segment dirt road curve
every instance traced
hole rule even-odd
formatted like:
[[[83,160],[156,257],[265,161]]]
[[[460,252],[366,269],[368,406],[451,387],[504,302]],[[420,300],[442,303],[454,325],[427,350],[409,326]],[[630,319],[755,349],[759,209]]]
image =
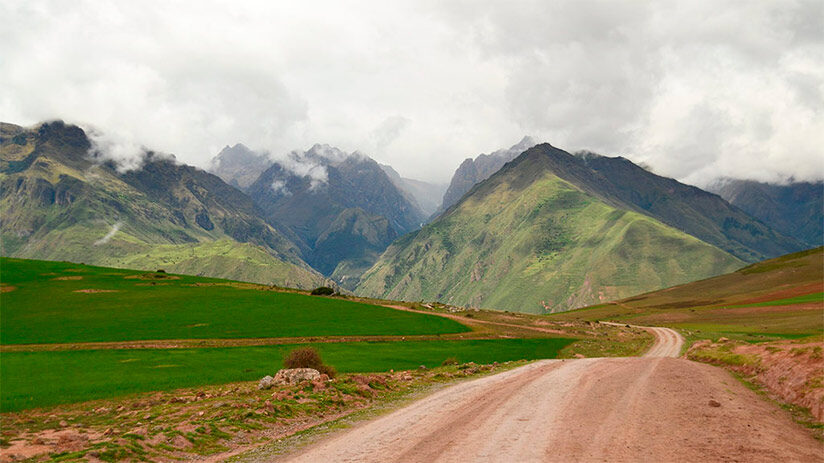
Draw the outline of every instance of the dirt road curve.
[[[449,387],[400,410],[331,437],[288,458],[295,462],[379,462],[504,462],[634,461],[663,462],[688,461],[824,461],[824,446],[795,424],[784,411],[764,401],[720,368],[664,356],[677,356],[683,339],[671,330],[654,331],[660,340],[645,358],[544,360],[514,370]]]
[[[656,338],[656,342],[648,352],[643,357],[679,357],[684,343],[684,339],[680,334],[673,330],[668,328],[652,327],[647,327],[646,329],[654,334]]]

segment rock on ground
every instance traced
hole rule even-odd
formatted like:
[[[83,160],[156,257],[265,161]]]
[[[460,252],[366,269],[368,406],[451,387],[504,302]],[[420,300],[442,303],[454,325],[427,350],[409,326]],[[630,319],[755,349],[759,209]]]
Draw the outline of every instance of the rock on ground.
[[[283,369],[277,372],[277,373],[273,379],[274,384],[283,384],[290,385],[297,384],[304,381],[313,381],[317,379],[321,376],[319,371],[311,368],[296,368],[294,369]]]

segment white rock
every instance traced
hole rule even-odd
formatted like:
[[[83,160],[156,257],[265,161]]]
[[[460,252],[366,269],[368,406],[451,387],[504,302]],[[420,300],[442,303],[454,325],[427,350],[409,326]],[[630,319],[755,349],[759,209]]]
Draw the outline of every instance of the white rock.
[[[283,369],[277,372],[277,373],[273,380],[274,384],[286,384],[290,385],[299,383],[303,381],[312,381],[320,377],[319,371],[311,368],[298,368],[294,369]]]
[[[262,390],[264,389],[268,389],[272,388],[275,384],[274,378],[271,376],[267,375],[260,380],[258,385],[258,389]]]

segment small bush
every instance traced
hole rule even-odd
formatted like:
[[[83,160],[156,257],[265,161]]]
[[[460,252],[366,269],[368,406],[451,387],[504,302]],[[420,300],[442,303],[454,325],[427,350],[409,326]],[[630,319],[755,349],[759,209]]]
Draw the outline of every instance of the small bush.
[[[167,272],[163,269],[158,269],[157,268],[156,273],[165,273]]]
[[[319,366],[321,367],[317,370],[322,374],[326,374],[329,378],[335,378],[337,374],[337,372],[335,368],[329,365],[324,365]]]
[[[459,363],[457,359],[454,357],[449,357],[443,361],[442,366],[455,365],[456,365]]]
[[[290,351],[285,357],[283,362],[284,368],[290,369],[297,368],[311,368],[317,370],[322,374],[325,374],[331,378],[336,377],[336,370],[332,367],[328,365],[324,365],[322,360],[317,350],[311,347],[305,347]]]
[[[314,289],[311,291],[311,295],[331,295],[335,294],[335,290],[329,287],[322,286]]]

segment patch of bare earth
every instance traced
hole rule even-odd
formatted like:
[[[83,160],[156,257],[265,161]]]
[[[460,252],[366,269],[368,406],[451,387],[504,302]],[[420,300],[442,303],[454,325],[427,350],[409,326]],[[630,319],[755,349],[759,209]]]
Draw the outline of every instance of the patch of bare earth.
[[[690,350],[689,357],[718,364],[738,373],[763,387],[775,398],[782,402],[806,408],[819,423],[824,422],[824,342],[781,341],[755,344],[747,344],[728,341],[713,343],[709,341],[703,341],[694,345]],[[719,352],[729,352],[730,356],[719,356],[712,353]]]
[[[71,281],[82,280],[83,278],[84,277],[80,276],[74,275],[76,276],[64,276],[53,278],[53,280],[58,281]]]
[[[81,290],[76,290],[72,292],[81,293],[93,294],[98,293],[109,293],[118,292],[118,290],[96,289],[79,289]]]
[[[17,289],[17,287],[9,285],[2,285],[4,286],[0,286],[0,293],[5,293],[13,291]]]

